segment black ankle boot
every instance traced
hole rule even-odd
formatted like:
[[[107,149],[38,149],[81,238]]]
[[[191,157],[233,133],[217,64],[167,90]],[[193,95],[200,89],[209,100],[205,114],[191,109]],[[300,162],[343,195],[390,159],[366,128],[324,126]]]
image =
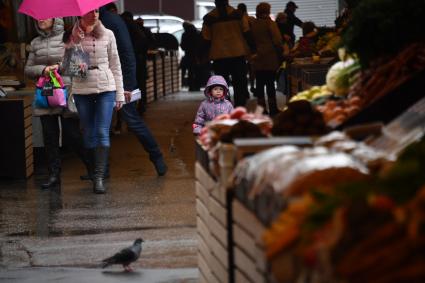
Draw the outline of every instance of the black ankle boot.
[[[103,179],[101,178],[96,178],[93,182],[93,192],[96,194],[105,194],[106,192],[106,187],[104,186]]]
[[[97,147],[95,150],[95,157],[93,181],[93,192],[97,194],[102,194],[106,193],[106,187],[104,186],[104,182],[103,182],[105,174],[108,161],[109,153],[109,147]]]
[[[152,161],[155,167],[156,171],[158,175],[159,176],[163,176],[167,173],[168,169],[168,168],[164,161],[163,157],[161,157],[157,159],[153,161]]]
[[[59,175],[55,174],[50,174],[46,182],[42,183],[41,186],[44,189],[50,188],[56,186],[60,184],[60,179]]]

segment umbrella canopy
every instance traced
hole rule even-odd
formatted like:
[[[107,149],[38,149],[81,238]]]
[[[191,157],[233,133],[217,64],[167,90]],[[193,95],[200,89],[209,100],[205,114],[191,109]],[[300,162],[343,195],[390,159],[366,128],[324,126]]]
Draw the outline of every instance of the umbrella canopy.
[[[61,17],[76,16],[81,16],[91,11],[116,0],[24,0],[20,6],[18,12],[28,15],[38,20]]]

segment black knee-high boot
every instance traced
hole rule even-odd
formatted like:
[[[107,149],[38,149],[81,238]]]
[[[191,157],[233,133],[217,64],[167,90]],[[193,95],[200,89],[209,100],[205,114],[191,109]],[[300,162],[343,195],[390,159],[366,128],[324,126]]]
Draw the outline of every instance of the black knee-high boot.
[[[109,153],[109,147],[97,147],[96,149],[95,147],[94,162],[94,168],[93,185],[93,189],[94,193],[98,194],[102,194],[106,193],[106,188],[104,185],[104,177],[108,161]]]
[[[45,189],[48,188],[56,186],[60,184],[60,179],[61,165],[60,154],[58,148],[56,151],[53,147],[53,149],[49,149],[47,153],[48,164],[48,168],[49,174],[48,178],[45,182],[41,184],[41,187]]]

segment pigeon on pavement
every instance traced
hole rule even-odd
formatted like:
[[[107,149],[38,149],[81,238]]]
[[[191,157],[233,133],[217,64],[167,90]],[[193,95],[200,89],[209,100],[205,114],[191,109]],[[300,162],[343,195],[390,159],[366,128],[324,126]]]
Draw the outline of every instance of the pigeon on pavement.
[[[123,249],[119,252],[112,256],[103,260],[102,261],[102,268],[104,268],[110,265],[117,264],[122,264],[125,270],[125,271],[130,272],[132,271],[131,267],[129,266],[131,263],[136,261],[139,257],[142,250],[142,245],[143,239],[139,238],[137,239],[136,239],[132,246]]]

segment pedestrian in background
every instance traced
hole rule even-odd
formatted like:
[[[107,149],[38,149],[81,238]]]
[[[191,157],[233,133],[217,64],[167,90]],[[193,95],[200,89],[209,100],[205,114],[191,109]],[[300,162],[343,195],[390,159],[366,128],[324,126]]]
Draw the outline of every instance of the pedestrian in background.
[[[253,61],[253,66],[255,71],[256,81],[256,95],[258,104],[262,106],[272,116],[276,115],[278,112],[276,97],[275,78],[280,65],[280,56],[283,52],[283,43],[282,38],[276,23],[270,18],[270,13],[271,7],[269,3],[261,2],[256,6],[256,20],[252,26],[252,32],[257,48],[257,55]],[[264,89],[266,87],[267,97],[267,105],[266,105]]]
[[[193,24],[184,21],[183,25],[184,31],[182,35],[180,45],[182,49],[185,53],[184,58],[185,63],[183,63],[188,72],[188,82],[189,91],[200,91],[200,62],[199,53],[202,37],[200,33]]]
[[[282,37],[283,41],[288,43],[291,42],[292,37],[291,35],[291,31],[288,23],[288,19],[287,14],[283,12],[279,12],[276,16],[275,21],[278,27]]]
[[[47,108],[43,108],[33,105],[33,115],[40,118],[42,129],[43,141],[47,159],[49,176],[47,180],[41,184],[42,188],[49,188],[54,186],[60,184],[61,162],[59,142],[60,140],[60,135],[59,118],[60,120],[63,136],[63,143],[68,142],[72,148],[84,163],[88,166],[85,153],[80,129],[78,116],[74,116],[61,107]],[[24,71],[26,76],[37,81],[40,76],[49,76],[50,71],[58,70],[64,54],[64,44],[62,41],[64,30],[64,24],[62,18],[53,18],[55,19],[36,20],[35,25],[36,30],[39,36],[32,40],[31,47]],[[63,77],[64,82],[68,87],[70,82],[68,77]]]
[[[114,107],[118,110],[122,107],[124,100],[124,92],[122,78],[121,67],[115,37],[112,31],[108,30],[104,26],[99,20],[99,10],[95,9],[82,16],[74,25],[70,36],[64,36],[65,43],[71,46],[77,44],[81,44],[83,50],[89,54],[89,63],[87,77],[83,78],[78,77],[74,77],[72,81],[72,87],[75,101],[80,117],[81,123],[83,130],[84,144],[90,154],[90,162],[93,169],[92,173],[93,189],[94,193],[101,194],[106,193],[106,188],[104,182],[104,176],[109,156],[110,146],[110,138],[109,133]]]
[[[194,122],[192,126],[194,135],[199,135],[202,129],[208,121],[212,121],[216,116],[223,114],[229,114],[233,109],[232,103],[228,100],[229,90],[226,81],[223,77],[218,75],[214,75],[209,78],[207,85],[204,91],[206,98],[201,104],[198,109]]]
[[[222,75],[229,83],[230,75],[234,91],[234,100],[235,106],[244,106],[249,95],[247,87],[247,70],[246,57],[248,53],[247,43],[253,54],[255,54],[255,46],[250,31],[248,22],[241,12],[236,10],[228,4],[228,0],[215,0],[216,8],[203,17],[202,35],[206,43],[209,47],[209,57],[213,62],[213,70],[216,75]]]
[[[291,53],[295,57],[310,57],[316,52],[315,48],[318,37],[318,30],[313,22],[309,21],[303,23],[302,30],[303,34],[297,42],[291,51]]]
[[[148,78],[147,63],[148,51],[150,47],[150,41],[145,33],[145,29],[141,29],[133,18],[133,13],[126,11],[121,14],[121,16],[126,24],[128,31],[130,35],[136,60],[136,76],[139,89],[141,90],[142,98],[138,106],[139,114],[143,114],[146,110],[147,102],[147,98],[146,94],[147,90],[146,85],[146,81]]]
[[[165,175],[168,169],[167,165],[166,165],[161,151],[156,141],[151,132],[138,112],[136,108],[136,101],[130,102],[132,94],[132,91],[137,89],[136,68],[136,60],[129,32],[123,19],[118,15],[107,11],[105,7],[102,7],[100,11],[100,18],[103,24],[116,35],[116,43],[118,47],[119,57],[121,62],[120,66],[122,69],[126,102],[121,109],[120,112],[122,119],[126,122],[128,127],[137,137],[146,152],[148,152],[150,161],[152,162],[158,175],[161,176]]]
[[[287,16],[288,31],[290,36],[289,47],[291,48],[294,46],[295,42],[295,38],[294,27],[295,25],[301,28],[303,23],[299,18],[295,16],[295,12],[298,7],[293,1],[289,1],[286,5],[286,9],[284,11]]]
[[[253,94],[255,97],[255,71],[252,65],[252,57],[250,53],[250,50],[248,50],[247,62],[248,72],[248,76],[250,88],[250,90]],[[249,15],[247,11],[247,5],[243,3],[239,3],[237,6],[237,10],[241,12],[243,15],[243,17],[247,19],[249,26],[250,30],[252,30],[252,25],[255,21],[255,17]]]

